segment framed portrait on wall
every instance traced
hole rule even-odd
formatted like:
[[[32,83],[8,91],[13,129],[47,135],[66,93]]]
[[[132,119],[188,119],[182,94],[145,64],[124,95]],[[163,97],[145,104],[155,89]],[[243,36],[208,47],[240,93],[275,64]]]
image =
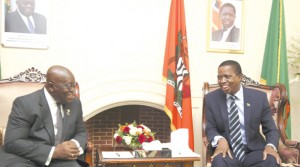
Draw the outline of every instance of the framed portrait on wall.
[[[48,48],[47,25],[48,4],[48,0],[2,0],[2,10],[1,37],[1,41],[4,47],[9,47],[32,48],[44,49]]]
[[[240,53],[243,53],[243,33],[244,27],[243,0],[209,0],[209,7],[207,35],[207,51],[214,52]]]

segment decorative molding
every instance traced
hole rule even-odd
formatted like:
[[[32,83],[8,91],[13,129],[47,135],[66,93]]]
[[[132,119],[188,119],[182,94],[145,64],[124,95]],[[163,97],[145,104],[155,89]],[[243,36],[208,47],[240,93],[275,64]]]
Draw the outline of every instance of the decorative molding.
[[[32,67],[28,69],[23,72],[20,73],[14,76],[9,78],[8,80],[10,81],[14,81],[29,82],[46,82],[46,74],[44,74],[37,69],[36,69],[33,67]]]
[[[255,86],[259,86],[260,84],[260,83],[250,78],[243,74],[242,79],[241,81],[242,85],[247,86],[251,85]]]

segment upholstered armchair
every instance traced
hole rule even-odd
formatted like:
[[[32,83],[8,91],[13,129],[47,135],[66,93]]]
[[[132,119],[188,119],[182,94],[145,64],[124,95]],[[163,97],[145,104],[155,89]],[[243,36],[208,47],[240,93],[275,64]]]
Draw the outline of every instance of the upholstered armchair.
[[[43,87],[45,82],[46,82],[46,75],[42,73],[38,70],[32,67],[14,76],[4,79],[0,80],[0,111],[1,115],[0,120],[0,147],[4,144],[3,141],[4,139],[5,129],[8,119],[9,114],[10,114],[13,101],[16,97],[28,94],[42,88]],[[88,142],[87,149],[85,150],[85,154],[84,158],[87,163],[92,164],[92,151],[93,147],[92,143]],[[75,88],[75,93],[78,98],[79,98],[79,86],[77,82]]]
[[[286,89],[284,85],[279,83],[272,86],[262,85],[244,75],[242,81],[243,86],[250,88],[259,90],[267,93],[268,100],[273,114],[273,118],[275,122],[280,133],[280,139],[279,143],[278,152],[284,164],[298,164],[300,161],[299,153],[300,149],[300,142],[289,139],[288,138],[285,131],[287,121],[289,116],[290,108],[289,103],[289,99],[287,95]],[[205,103],[204,99],[206,94],[219,88],[218,84],[210,84],[206,81],[203,86],[203,93],[202,128],[202,163],[204,167],[211,166],[211,157],[213,153],[212,147],[207,138],[206,133],[205,135],[206,122]]]

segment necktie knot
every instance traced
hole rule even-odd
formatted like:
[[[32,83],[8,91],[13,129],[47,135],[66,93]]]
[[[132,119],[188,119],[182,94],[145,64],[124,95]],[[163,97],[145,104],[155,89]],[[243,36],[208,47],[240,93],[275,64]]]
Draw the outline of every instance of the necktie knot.
[[[236,102],[234,101],[238,98],[236,96],[232,95],[230,95],[228,99],[229,99],[233,102]]]

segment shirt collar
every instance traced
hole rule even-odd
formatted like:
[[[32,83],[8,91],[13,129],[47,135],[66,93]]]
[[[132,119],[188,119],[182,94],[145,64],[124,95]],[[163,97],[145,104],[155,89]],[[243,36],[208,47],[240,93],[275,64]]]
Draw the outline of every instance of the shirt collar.
[[[46,99],[49,105],[49,106],[57,103],[55,99],[51,96],[46,88],[44,88],[44,91]]]
[[[234,26],[234,23],[231,27],[227,28],[225,28],[226,30],[226,32],[230,32],[231,30]]]
[[[240,87],[239,91],[234,94],[234,96],[237,98],[235,99],[242,100],[243,98],[243,88],[241,84],[240,83]],[[227,99],[231,96],[233,95],[227,94],[226,95],[226,99]]]

